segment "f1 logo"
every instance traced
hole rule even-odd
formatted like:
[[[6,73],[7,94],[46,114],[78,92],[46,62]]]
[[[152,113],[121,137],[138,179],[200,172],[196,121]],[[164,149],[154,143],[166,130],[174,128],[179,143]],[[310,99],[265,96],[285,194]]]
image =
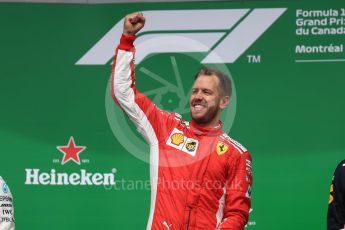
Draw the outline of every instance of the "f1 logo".
[[[288,8],[260,8],[258,9],[228,9],[206,10],[173,10],[145,11],[143,12],[147,20],[145,27],[141,30],[136,41],[137,52],[136,55],[136,64],[140,63],[145,57],[152,53],[183,52],[203,52],[207,53],[206,57],[201,61],[203,64],[222,63],[233,63],[265,32]],[[76,65],[104,65],[112,59],[114,52],[114,48],[122,32],[123,20],[121,20],[111,29],[85,54],[76,62]],[[161,20],[166,17],[170,20]]]

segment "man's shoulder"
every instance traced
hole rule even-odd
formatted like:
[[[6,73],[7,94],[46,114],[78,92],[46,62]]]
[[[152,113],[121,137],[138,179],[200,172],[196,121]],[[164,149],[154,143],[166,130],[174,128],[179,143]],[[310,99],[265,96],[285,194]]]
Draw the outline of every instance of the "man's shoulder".
[[[182,115],[181,115],[178,113],[165,110],[164,110],[160,108],[156,105],[155,106],[163,117],[167,117],[169,119],[177,121],[178,123],[183,122],[187,122],[182,120]]]
[[[184,133],[188,128],[189,130],[189,122],[182,119],[182,117],[179,113],[162,110],[160,110],[162,114],[165,118],[158,121],[156,122],[162,122],[166,123],[162,125],[162,127],[165,126],[169,132],[173,132],[174,129],[180,130],[178,131]],[[172,131],[169,131],[170,130]]]
[[[177,126],[180,126],[188,128],[189,126],[189,122],[182,119],[182,115],[178,113],[174,112],[167,112],[172,119],[174,119]]]
[[[240,143],[234,139],[230,137],[227,133],[226,134],[225,132],[220,135],[220,139],[224,141],[227,145],[231,146],[231,148],[235,149],[238,153],[242,154],[246,152],[248,152],[248,150]]]

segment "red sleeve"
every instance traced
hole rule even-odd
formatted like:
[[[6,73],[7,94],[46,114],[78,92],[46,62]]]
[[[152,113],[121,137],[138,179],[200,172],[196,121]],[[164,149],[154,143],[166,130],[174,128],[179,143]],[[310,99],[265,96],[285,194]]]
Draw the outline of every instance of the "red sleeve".
[[[159,109],[151,100],[136,89],[135,78],[134,58],[135,54],[135,48],[133,44],[136,37],[134,36],[128,36],[122,35],[120,42],[116,50],[112,69],[111,84],[111,94],[114,100],[135,124],[138,130],[143,136],[149,144],[155,144],[156,139],[166,136],[169,128],[174,121],[175,113],[170,113]]]
[[[231,165],[229,169],[227,185],[226,190],[226,194],[223,220],[220,226],[220,229],[237,230],[242,230],[247,222],[249,217],[249,213],[251,205],[251,199],[252,175],[252,171],[251,156],[249,152],[244,152],[246,153],[241,154],[238,160],[234,161]]]

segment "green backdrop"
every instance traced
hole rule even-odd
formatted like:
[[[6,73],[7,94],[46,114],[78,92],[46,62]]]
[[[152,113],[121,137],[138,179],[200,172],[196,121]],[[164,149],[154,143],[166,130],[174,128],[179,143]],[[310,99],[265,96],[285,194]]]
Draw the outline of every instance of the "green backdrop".
[[[130,145],[142,145],[142,157],[147,158],[147,146],[131,139],[121,143],[117,136],[138,138],[134,127],[108,103],[107,87],[111,68],[110,63],[77,65],[77,61],[89,50],[122,18],[128,13],[136,11],[160,10],[233,9],[286,8],[285,12],[251,45],[232,63],[218,64],[230,71],[236,90],[236,114],[229,134],[249,149],[253,157],[254,183],[252,197],[252,210],[248,229],[262,230],[273,229],[325,229],[329,188],[333,171],[337,163],[344,158],[345,98],[344,84],[345,56],[343,52],[326,52],[296,53],[296,46],[340,46],[345,44],[345,33],[341,32],[345,24],[344,6],[342,1],[259,2],[142,4],[69,5],[61,4],[0,4],[0,175],[8,182],[14,197],[16,225],[18,229],[145,229],[150,205],[149,190],[145,184],[149,179],[149,164],[129,152]],[[185,53],[170,53],[152,54],[137,65],[137,70],[148,70],[171,81],[176,74],[171,63],[175,59],[183,81],[183,87],[187,92],[193,82],[192,78],[206,52]],[[88,185],[41,185],[25,184],[26,169],[35,169],[50,173],[52,169],[69,174],[86,170],[93,173],[106,173],[115,172],[119,187]],[[63,155],[56,146],[65,146],[72,135],[77,145],[87,147],[80,155],[81,165],[75,164],[73,160],[61,165]],[[318,34],[296,35],[296,29],[301,28],[312,31],[313,23],[324,18],[329,21],[332,17],[340,20],[338,25],[321,25],[317,28],[339,28],[337,34],[323,35]],[[175,110],[183,98],[168,90],[157,97],[153,94],[149,96],[166,110]],[[144,92],[160,87],[160,83],[145,75],[145,71],[137,71],[137,87]],[[295,25],[298,18],[313,20],[302,26]],[[309,16],[297,16],[298,9],[304,10]],[[113,124],[112,112],[118,113],[117,124]],[[112,50],[116,47],[119,39],[114,39]],[[248,55],[254,55],[255,60],[248,61]],[[338,15],[332,14],[329,9],[337,11]],[[188,120],[188,114],[183,115]]]

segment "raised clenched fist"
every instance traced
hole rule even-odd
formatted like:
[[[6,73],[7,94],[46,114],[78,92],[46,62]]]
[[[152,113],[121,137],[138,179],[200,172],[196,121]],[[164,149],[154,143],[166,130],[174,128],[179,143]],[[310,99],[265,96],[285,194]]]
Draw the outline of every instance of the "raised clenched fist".
[[[145,18],[143,14],[144,13],[137,12],[139,13],[135,13],[127,15],[124,20],[124,26],[123,33],[128,36],[132,36],[134,35],[144,27],[145,22]]]

